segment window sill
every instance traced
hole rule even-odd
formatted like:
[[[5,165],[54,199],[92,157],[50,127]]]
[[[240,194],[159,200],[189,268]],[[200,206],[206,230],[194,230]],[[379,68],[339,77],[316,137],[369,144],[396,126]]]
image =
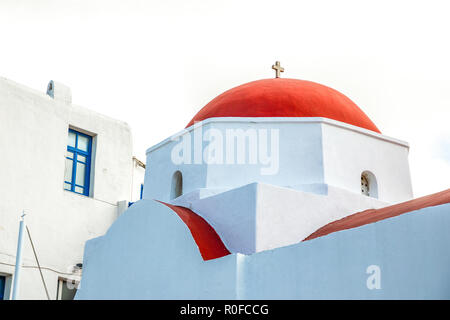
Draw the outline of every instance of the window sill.
[[[117,203],[112,203],[105,200],[95,198],[91,196],[88,196],[74,192],[69,190],[63,189],[63,191],[67,194],[69,194],[83,198],[101,202],[117,207],[118,206]]]
[[[72,194],[86,198],[90,198],[93,199],[93,197],[84,195],[83,194],[68,190],[63,188],[63,192],[64,191],[68,193]]]

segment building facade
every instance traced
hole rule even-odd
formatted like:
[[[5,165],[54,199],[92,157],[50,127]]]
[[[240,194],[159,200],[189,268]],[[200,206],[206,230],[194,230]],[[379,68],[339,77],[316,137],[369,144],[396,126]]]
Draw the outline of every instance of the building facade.
[[[3,78],[0,81],[0,238],[0,297],[8,300],[11,296],[11,287],[14,271],[20,217],[23,212],[39,261],[50,299],[71,299],[75,293],[72,289],[79,283],[83,268],[83,255],[84,243],[88,240],[102,235],[130,203],[141,198],[144,172],[144,165],[133,156],[131,131],[126,123],[113,119],[72,103],[71,90],[61,83],[50,81],[46,92],[39,92]],[[23,266],[21,273],[19,299],[48,299],[27,234],[25,234],[23,249]]]

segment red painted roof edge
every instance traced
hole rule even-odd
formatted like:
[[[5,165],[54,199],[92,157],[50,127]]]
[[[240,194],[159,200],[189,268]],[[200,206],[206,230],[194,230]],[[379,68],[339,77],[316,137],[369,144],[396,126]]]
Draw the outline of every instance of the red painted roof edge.
[[[205,261],[222,257],[230,254],[215,230],[209,223],[200,216],[188,208],[173,205],[157,200],[155,200],[165,205],[174,211],[188,227],[198,247],[202,257]]]
[[[406,213],[428,207],[435,206],[447,203],[450,203],[450,189],[448,189],[443,191],[390,206],[378,209],[370,209],[356,213],[330,223],[322,227],[303,240],[304,241],[327,235],[331,233],[354,228],[371,223],[397,216]]]

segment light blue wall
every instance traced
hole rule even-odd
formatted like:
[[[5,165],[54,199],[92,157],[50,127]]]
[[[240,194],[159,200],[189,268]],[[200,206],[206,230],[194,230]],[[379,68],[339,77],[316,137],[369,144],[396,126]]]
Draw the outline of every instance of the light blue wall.
[[[242,299],[450,299],[450,204],[440,206],[427,208],[357,228],[335,233],[291,246],[263,252],[245,257],[241,264],[242,282],[241,287],[245,289]],[[365,272],[370,265],[380,266],[381,282],[381,289],[369,290],[366,285],[367,278],[371,275]]]
[[[140,200],[132,205],[112,226],[105,236],[88,241],[85,250],[81,289],[77,292],[76,299],[207,299],[211,298],[222,299],[234,299],[236,278],[235,274],[236,256],[232,255],[204,262],[188,228],[175,212],[166,206],[155,201],[147,200]]]
[[[167,207],[154,201],[141,200],[129,208],[114,224],[105,236],[89,241],[86,246],[81,287],[77,294],[76,299],[310,299],[450,299],[450,204],[427,208],[357,228],[338,232],[322,237],[290,246],[248,255],[235,254],[209,261],[203,261],[189,230],[177,215]],[[380,266],[381,289],[369,290],[365,284],[370,274],[366,273],[367,267],[373,265]]]

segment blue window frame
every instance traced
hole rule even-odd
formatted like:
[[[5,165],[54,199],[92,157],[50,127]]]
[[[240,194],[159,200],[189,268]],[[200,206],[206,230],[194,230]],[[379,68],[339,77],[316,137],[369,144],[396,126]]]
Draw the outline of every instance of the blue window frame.
[[[140,189],[140,199],[143,199],[143,196],[144,184],[141,184]]]
[[[87,196],[89,196],[90,173],[91,165],[92,143],[92,137],[69,128],[66,158],[65,174],[64,183],[64,189],[70,191]]]
[[[0,276],[0,300],[3,300],[4,298],[5,287],[6,277],[4,276]]]

